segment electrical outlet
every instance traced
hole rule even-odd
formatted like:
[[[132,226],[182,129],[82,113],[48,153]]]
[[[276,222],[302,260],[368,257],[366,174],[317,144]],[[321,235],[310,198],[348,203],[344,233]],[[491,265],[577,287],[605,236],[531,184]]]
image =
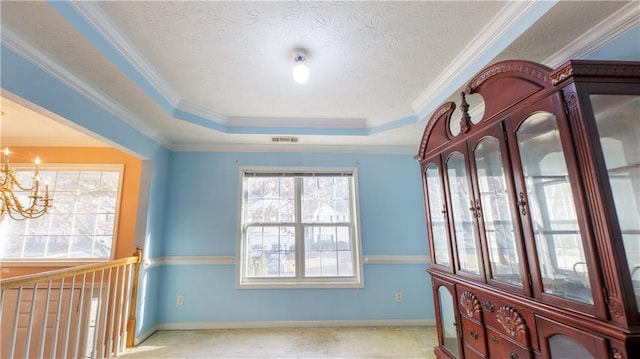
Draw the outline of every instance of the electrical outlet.
[[[177,295],[177,297],[176,302],[178,306],[182,306],[184,303],[184,296],[182,295]]]
[[[399,303],[402,302],[403,302],[403,293],[401,292],[396,292],[395,295],[395,301]]]

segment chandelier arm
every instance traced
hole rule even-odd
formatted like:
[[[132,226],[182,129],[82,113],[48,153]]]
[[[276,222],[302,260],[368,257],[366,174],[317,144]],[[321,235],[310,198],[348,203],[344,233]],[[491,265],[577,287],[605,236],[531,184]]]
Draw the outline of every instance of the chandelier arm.
[[[10,178],[4,168],[4,165],[2,168],[2,171],[0,171],[0,186],[1,184],[3,188],[8,186],[8,182]]]
[[[10,178],[10,183],[14,186],[18,188],[23,191],[31,191],[35,189],[39,182],[37,178],[34,177],[34,182],[32,186],[30,187],[23,187],[23,185],[19,182],[15,176],[15,170],[11,169],[8,174]]]

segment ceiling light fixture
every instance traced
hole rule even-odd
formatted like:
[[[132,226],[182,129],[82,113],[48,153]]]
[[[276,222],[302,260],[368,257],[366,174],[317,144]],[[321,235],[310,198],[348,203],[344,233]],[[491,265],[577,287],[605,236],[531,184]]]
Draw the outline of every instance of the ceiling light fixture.
[[[0,184],[1,188],[0,197],[0,220],[6,214],[11,218],[15,220],[33,219],[43,216],[51,207],[53,199],[49,197],[48,185],[45,185],[44,197],[41,193],[40,184],[42,180],[39,174],[38,166],[40,163],[40,159],[36,157],[35,164],[35,173],[33,177],[33,185],[30,187],[26,187],[21,184],[16,177],[15,170],[9,167],[9,149],[5,148],[3,152],[4,156],[3,162],[0,166]],[[21,200],[26,200],[27,203],[23,204]]]
[[[308,81],[309,77],[309,69],[305,63],[306,59],[306,53],[304,49],[295,49],[294,52],[294,57],[295,65],[293,69],[293,76],[294,80],[298,83],[304,83]]]

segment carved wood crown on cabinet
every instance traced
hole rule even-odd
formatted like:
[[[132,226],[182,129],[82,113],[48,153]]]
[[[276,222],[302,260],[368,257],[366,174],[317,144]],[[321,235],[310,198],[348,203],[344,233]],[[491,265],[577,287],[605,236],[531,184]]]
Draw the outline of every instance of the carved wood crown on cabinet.
[[[415,157],[421,166],[431,264],[428,271],[432,279],[440,343],[434,350],[438,358],[604,358],[627,359],[640,357],[640,223],[640,148],[637,137],[640,132],[640,62],[595,61],[571,60],[555,70],[529,61],[511,60],[490,65],[471,79],[462,94],[457,116],[455,102],[448,102],[436,109],[427,123]],[[470,118],[469,104],[472,96],[483,98],[484,108],[483,118]]]

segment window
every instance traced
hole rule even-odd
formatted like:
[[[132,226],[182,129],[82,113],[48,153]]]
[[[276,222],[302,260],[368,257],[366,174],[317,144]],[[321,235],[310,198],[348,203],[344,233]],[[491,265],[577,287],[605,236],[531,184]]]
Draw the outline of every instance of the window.
[[[16,221],[5,216],[0,223],[0,258],[5,260],[78,259],[110,259],[114,242],[118,204],[121,182],[122,165],[92,166],[67,165],[45,166],[41,165],[40,172],[43,183],[48,183],[50,195],[53,199],[53,206],[49,213],[39,218]],[[18,180],[23,183],[30,184],[33,176],[33,167],[24,167],[14,166]]]
[[[240,246],[239,277],[239,287],[362,287],[358,222],[355,169],[307,170],[296,169],[281,171],[275,171],[271,169],[242,169],[242,221]]]

